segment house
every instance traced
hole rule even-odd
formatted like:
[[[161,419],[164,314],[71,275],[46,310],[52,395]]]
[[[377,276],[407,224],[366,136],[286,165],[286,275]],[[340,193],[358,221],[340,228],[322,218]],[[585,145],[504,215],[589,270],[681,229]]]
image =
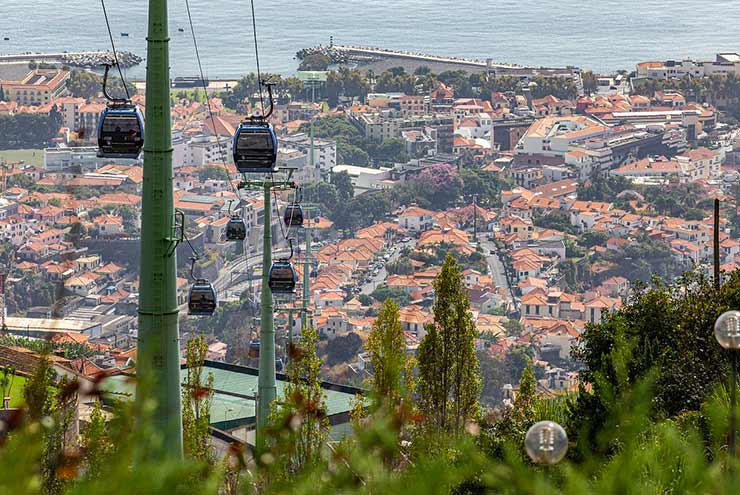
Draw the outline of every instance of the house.
[[[93,221],[98,230],[98,235],[102,237],[119,235],[124,232],[123,222],[123,218],[117,215],[109,214],[102,214],[93,219]]]
[[[344,292],[339,290],[321,290],[319,291],[315,291],[314,296],[315,304],[317,308],[330,308],[328,307],[338,308],[342,307],[344,303]]]
[[[607,313],[614,311],[621,306],[621,301],[619,300],[604,296],[599,296],[585,303],[586,314],[585,315],[587,321],[594,324],[598,324],[602,322]]]
[[[98,288],[97,282],[100,276],[91,272],[87,272],[70,278],[64,281],[64,288],[76,295],[84,297],[97,292]]]
[[[398,225],[403,228],[407,229],[414,232],[421,232],[432,228],[433,224],[433,218],[434,212],[419,207],[414,205],[412,205],[403,210],[398,216]]]
[[[704,147],[700,147],[686,152],[675,157],[675,161],[682,166],[684,174],[691,180],[707,179],[718,177],[721,173],[721,166],[723,159],[722,153],[708,149]]]
[[[626,295],[629,288],[629,282],[626,278],[619,276],[615,276],[603,281],[600,287],[604,293],[614,298],[623,297]]]

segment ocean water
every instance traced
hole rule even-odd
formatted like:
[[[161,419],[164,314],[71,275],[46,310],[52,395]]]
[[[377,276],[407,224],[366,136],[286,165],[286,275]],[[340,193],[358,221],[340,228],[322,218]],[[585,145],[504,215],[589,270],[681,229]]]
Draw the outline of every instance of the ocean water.
[[[275,1],[255,0],[262,70],[290,74],[297,69],[296,50],[326,42],[333,35],[335,42],[478,58],[529,65],[578,66],[599,71],[634,68],[635,62],[654,59],[712,58],[717,51],[740,51],[740,0],[476,0],[344,0],[284,0]],[[109,44],[100,2],[93,0],[0,0],[0,53],[107,49]],[[210,78],[232,78],[255,70],[249,1],[189,0],[205,73]],[[107,0],[107,6],[117,48],[146,56],[147,0]],[[173,76],[197,75],[197,66],[187,20],[185,0],[170,0],[171,63]],[[141,77],[144,72],[144,64],[128,71],[130,77]],[[120,37],[121,32],[128,32],[130,37]]]

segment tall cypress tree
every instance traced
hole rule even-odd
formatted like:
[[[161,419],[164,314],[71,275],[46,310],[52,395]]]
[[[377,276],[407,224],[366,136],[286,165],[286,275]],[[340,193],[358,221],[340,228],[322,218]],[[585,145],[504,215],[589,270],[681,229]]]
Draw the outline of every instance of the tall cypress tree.
[[[454,257],[448,254],[440,272],[434,283],[436,298],[433,308],[434,322],[427,325],[427,332],[420,345],[418,354],[420,407],[430,428],[457,434],[463,431],[466,421],[476,418],[479,412],[479,400],[481,388],[480,368],[474,345],[477,332],[470,310],[469,297],[463,285],[461,269]]]
[[[401,326],[398,306],[392,299],[386,299],[369,335],[366,347],[369,354],[373,371],[372,386],[377,406],[386,405],[390,408],[397,407],[406,396],[413,391],[412,363],[405,351],[406,346],[403,331]]]

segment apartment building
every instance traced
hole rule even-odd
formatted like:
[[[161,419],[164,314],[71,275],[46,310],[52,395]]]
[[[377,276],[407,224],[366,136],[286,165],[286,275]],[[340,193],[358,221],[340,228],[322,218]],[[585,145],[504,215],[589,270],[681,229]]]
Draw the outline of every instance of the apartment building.
[[[21,81],[1,81],[5,98],[9,101],[15,102],[20,105],[42,105],[49,104],[53,100],[68,94],[66,86],[66,82],[70,76],[70,72],[65,70],[49,69],[39,69],[29,72]]]

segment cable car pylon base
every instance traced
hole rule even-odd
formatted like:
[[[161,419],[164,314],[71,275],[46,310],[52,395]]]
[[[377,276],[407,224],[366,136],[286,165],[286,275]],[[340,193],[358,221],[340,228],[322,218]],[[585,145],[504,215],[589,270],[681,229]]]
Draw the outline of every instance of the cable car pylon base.
[[[278,169],[278,173],[287,171],[287,178],[280,180],[244,180],[238,185],[238,189],[257,190],[262,190],[264,195],[263,264],[262,276],[260,344],[257,404],[257,418],[256,441],[258,445],[262,439],[263,431],[269,417],[271,404],[277,397],[276,378],[276,366],[273,294],[269,287],[269,269],[272,265],[272,192],[285,190],[296,189],[296,184],[291,179],[295,168]]]

